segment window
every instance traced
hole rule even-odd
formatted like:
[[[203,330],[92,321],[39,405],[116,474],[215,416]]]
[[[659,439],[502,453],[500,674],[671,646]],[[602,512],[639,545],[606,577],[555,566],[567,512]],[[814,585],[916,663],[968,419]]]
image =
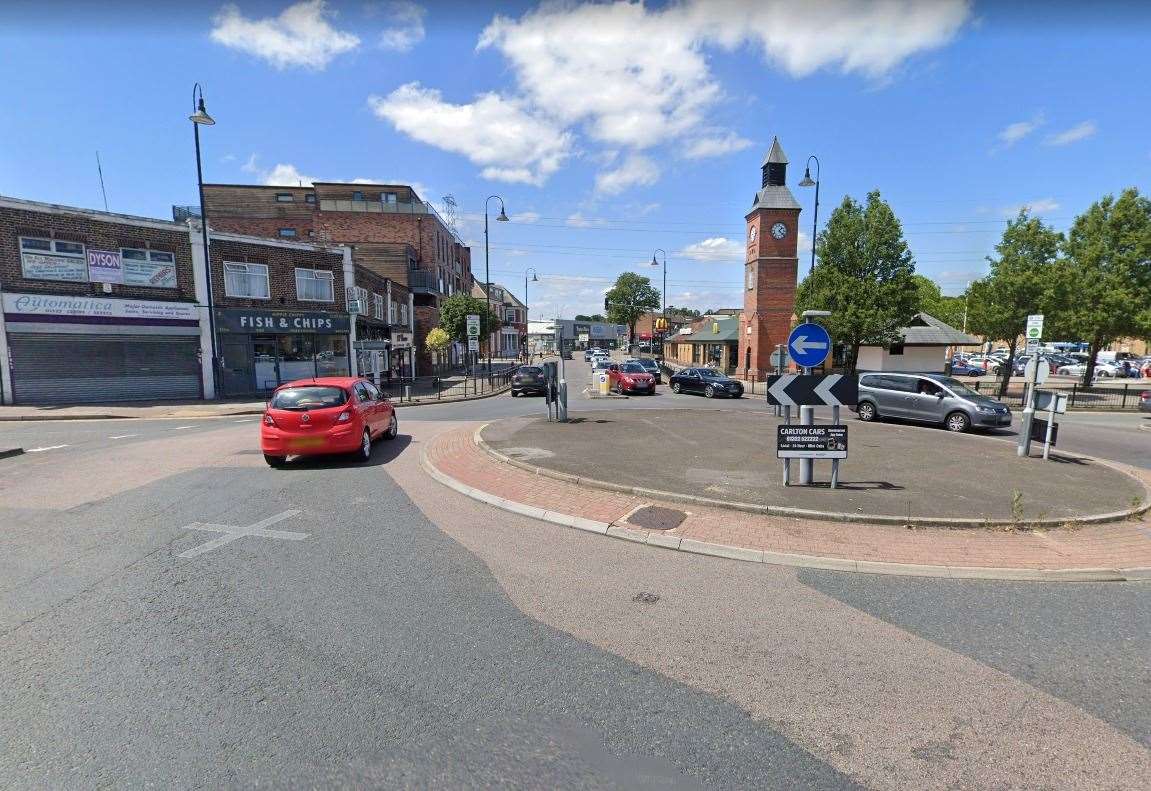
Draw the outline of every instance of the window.
[[[257,299],[270,299],[270,288],[268,270],[267,265],[248,263],[224,262],[225,280],[225,292],[227,296]]]
[[[177,283],[174,252],[160,250],[122,247],[120,251],[122,263],[124,285],[134,285],[165,288],[177,288]]]
[[[516,308],[508,308],[505,312],[505,321],[511,323],[518,323],[518,316]]]
[[[918,393],[930,396],[935,396],[943,393],[942,389],[935,383],[925,379],[919,379],[917,385]]]
[[[330,271],[296,268],[295,275],[298,300],[304,301],[317,301],[330,302],[334,300],[333,293],[334,274]]]
[[[88,275],[84,244],[39,237],[20,237],[19,242],[21,253],[22,273],[25,278],[47,280],[78,282],[88,282]]]
[[[283,238],[293,238],[297,236],[297,232],[295,228],[280,228],[278,231],[279,236]]]
[[[381,195],[381,202],[387,204],[397,204],[397,194],[393,192],[382,192]]]
[[[313,409],[337,407],[347,403],[347,392],[339,387],[316,385],[318,386],[303,386],[284,389],[276,393],[269,406],[275,409],[306,411]]]
[[[316,204],[316,197],[315,193],[305,193],[305,203],[310,204]]]
[[[408,305],[401,303],[400,306],[400,324],[406,325],[410,322],[408,317],[409,313],[408,309]]]
[[[419,266],[417,260],[413,258],[409,258],[409,270],[414,271],[418,270]]]
[[[384,318],[384,296],[379,294],[372,294],[372,314],[376,319],[383,320]]]
[[[896,344],[892,344],[889,349],[889,354],[892,356],[902,356],[904,353],[904,343],[898,343]]]
[[[352,201],[364,201],[364,195],[362,191],[354,191],[352,195]]]
[[[284,192],[280,192],[275,194],[275,201],[283,203],[294,202],[294,197],[292,193]]]

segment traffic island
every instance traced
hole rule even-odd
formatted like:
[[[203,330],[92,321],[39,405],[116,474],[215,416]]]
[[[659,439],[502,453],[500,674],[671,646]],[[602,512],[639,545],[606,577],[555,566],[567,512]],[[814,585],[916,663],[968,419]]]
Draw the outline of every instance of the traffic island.
[[[1109,463],[1061,452],[1051,461],[1018,458],[1014,446],[979,434],[957,434],[939,429],[889,423],[864,423],[849,418],[850,455],[840,463],[839,487],[830,489],[830,461],[816,461],[814,486],[784,486],[781,463],[775,457],[776,432],[781,420],[764,411],[648,409],[600,411],[564,425],[536,419],[507,420],[491,424],[481,433],[485,447],[515,463],[517,451],[532,453],[532,471],[580,480],[581,485],[745,511],[843,521],[958,527],[1055,527],[1128,518],[1145,510],[1150,502],[1146,485]],[[792,482],[798,479],[798,461],[792,461]]]
[[[656,492],[600,480],[592,487],[587,478],[556,470],[554,460],[569,451],[503,441],[529,438],[519,432],[532,421],[518,420],[485,425],[476,423],[445,431],[423,445],[420,456],[427,472],[450,489],[499,509],[557,525],[660,548],[777,565],[882,574],[1038,581],[1111,581],[1151,579],[1151,527],[1137,518],[1094,524],[1067,523],[1058,529],[1003,526],[991,530],[868,522],[745,509],[703,498],[689,503]],[[657,424],[640,424],[651,446],[630,461],[637,466],[662,464],[669,458],[657,447]],[[618,416],[601,413],[576,417],[570,428],[626,430]],[[604,443],[595,458],[601,461],[618,451]],[[502,452],[488,448],[480,434],[502,444]],[[771,471],[774,460],[746,461]],[[528,540],[547,540],[547,532],[540,532]]]

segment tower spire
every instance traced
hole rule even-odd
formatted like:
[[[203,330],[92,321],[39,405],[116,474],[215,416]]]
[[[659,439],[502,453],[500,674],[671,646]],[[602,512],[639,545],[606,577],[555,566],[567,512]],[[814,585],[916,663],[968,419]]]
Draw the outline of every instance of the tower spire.
[[[774,136],[771,147],[762,164],[762,187],[773,186],[786,186],[786,167],[789,161],[780,144],[777,136]]]

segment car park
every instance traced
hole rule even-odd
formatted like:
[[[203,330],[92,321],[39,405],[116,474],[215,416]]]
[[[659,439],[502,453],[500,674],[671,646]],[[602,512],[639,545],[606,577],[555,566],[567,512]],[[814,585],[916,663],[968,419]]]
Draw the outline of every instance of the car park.
[[[647,372],[653,376],[656,384],[662,384],[662,371],[658,363],[653,358],[632,358],[624,361],[627,363],[636,363],[643,367]]]
[[[962,376],[979,377],[985,375],[985,371],[982,367],[968,363],[964,360],[959,362],[953,362],[952,367],[952,374],[956,376]]]
[[[273,393],[263,414],[260,439],[261,448],[265,461],[272,467],[282,466],[288,457],[356,453],[361,462],[370,459],[372,441],[378,438],[390,440],[397,436],[398,424],[393,405],[370,381],[357,377],[322,377],[291,382],[280,386]]]
[[[1008,407],[996,400],[971,389],[958,380],[941,374],[867,373],[860,376],[858,403],[853,409],[861,421],[870,422],[882,417],[943,425],[948,431],[962,432],[974,428],[1003,428],[1011,425],[1012,417]]]
[[[539,366],[524,365],[516,369],[511,380],[511,393],[512,397],[530,394],[545,395],[547,388],[547,382],[543,368]]]
[[[669,381],[673,393],[697,393],[709,398],[718,397],[726,397],[739,398],[743,396],[743,384],[713,369],[707,368],[685,368],[673,374]]]
[[[1116,377],[1118,370],[1115,366],[1108,363],[1097,362],[1094,369],[1094,378],[1111,378]],[[1061,375],[1080,376],[1085,374],[1087,366],[1085,362],[1061,366],[1057,369],[1056,373]]]
[[[1140,395],[1139,410],[1145,412],[1151,412],[1151,390],[1145,390],[1147,391],[1142,391]]]
[[[655,378],[636,362],[626,362],[621,364],[611,364],[608,371],[610,385],[615,392],[619,394],[635,393],[640,394],[655,394]]]
[[[596,347],[585,350],[584,355],[584,362],[590,362],[594,358],[598,356],[609,356],[609,354],[606,350]]]

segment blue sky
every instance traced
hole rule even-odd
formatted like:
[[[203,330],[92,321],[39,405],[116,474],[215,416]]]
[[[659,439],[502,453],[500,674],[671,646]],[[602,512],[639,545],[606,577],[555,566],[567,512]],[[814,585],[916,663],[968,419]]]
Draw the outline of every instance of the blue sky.
[[[811,152],[822,160],[821,223],[846,193],[859,198],[878,187],[901,218],[920,270],[952,294],[981,273],[1008,213],[1027,203],[1061,229],[1099,196],[1133,185],[1145,190],[1151,171],[1151,94],[1145,78],[1151,16],[1136,4],[1048,4],[1038,17],[1005,3],[717,0],[661,4],[336,2],[132,3],[7,2],[0,10],[0,194],[94,208],[103,206],[94,161],[99,149],[112,211],[166,217],[171,204],[196,202],[190,123],[191,84],[200,81],[217,125],[203,131],[206,180],[234,183],[364,179],[413,183],[433,202],[450,193],[458,201],[461,236],[474,243],[474,270],[482,277],[482,207],[486,195],[502,195],[514,222],[492,226],[492,278],[520,292],[528,266],[540,274],[528,297],[537,316],[596,311],[602,292],[620,271],[660,272],[643,266],[657,247],[669,253],[669,303],[705,308],[740,305],[743,216],[759,183],[759,162],[776,134],[793,162],[789,178],[810,235],[812,192],[795,186]]]

